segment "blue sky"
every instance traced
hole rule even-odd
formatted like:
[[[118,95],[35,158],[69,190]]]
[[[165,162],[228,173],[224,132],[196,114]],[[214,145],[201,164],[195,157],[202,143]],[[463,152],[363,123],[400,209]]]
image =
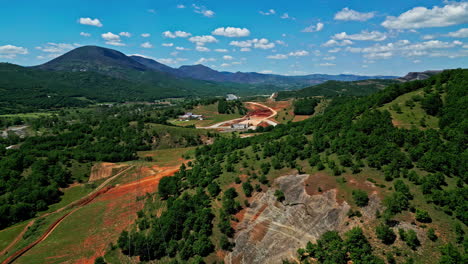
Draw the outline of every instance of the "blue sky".
[[[190,1],[176,0],[118,0],[106,1],[74,0],[12,1],[0,0],[0,60],[21,65],[35,65],[43,63],[76,47],[84,45],[96,45],[116,49],[127,54],[138,54],[153,58],[172,67],[201,63],[221,71],[251,71],[292,75],[319,73],[337,74],[341,73],[383,75],[403,75],[410,71],[451,68],[468,68],[468,1],[397,0],[389,1],[346,0],[330,1],[320,0],[270,1],[262,0],[248,1],[194,0]]]

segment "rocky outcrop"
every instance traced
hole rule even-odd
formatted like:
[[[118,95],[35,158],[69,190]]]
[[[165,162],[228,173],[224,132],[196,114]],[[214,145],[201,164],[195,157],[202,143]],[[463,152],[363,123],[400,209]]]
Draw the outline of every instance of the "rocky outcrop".
[[[406,75],[406,76],[398,78],[397,80],[404,82],[416,80],[424,80],[429,78],[434,75],[439,73],[443,71],[437,70],[430,70],[432,71],[416,72],[411,72]]]
[[[98,163],[94,165],[91,169],[91,174],[89,180],[90,181],[95,181],[101,179],[107,178],[111,176],[124,168],[128,167],[128,165],[122,164],[108,163],[104,162],[102,163]]]
[[[306,245],[310,241],[314,242],[326,231],[344,228],[350,206],[345,202],[339,203],[336,197],[338,192],[334,189],[315,195],[309,195],[305,190],[305,181],[310,175],[291,175],[278,178],[275,182],[285,195],[285,200],[279,203],[274,195],[275,189],[271,188],[266,193],[257,193],[253,198],[251,205],[246,211],[244,217],[237,226],[237,231],[235,237],[235,247],[225,258],[225,263],[282,263],[282,259],[291,259],[295,257],[297,249]]]

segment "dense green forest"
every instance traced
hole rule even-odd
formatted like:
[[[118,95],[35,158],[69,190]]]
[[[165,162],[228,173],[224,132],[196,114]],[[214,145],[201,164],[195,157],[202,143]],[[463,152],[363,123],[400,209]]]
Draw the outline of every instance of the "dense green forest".
[[[295,101],[294,101],[293,105],[294,109],[294,114],[297,115],[310,115],[314,114],[315,110],[315,106],[316,107],[320,101],[320,100],[313,98],[305,98],[303,99],[299,99]]]
[[[232,188],[221,192],[219,180],[221,174],[247,169],[248,178],[241,186],[247,197],[270,184],[266,176],[272,171],[287,167],[301,171],[298,161],[307,160],[311,166],[322,170],[327,166],[337,177],[344,172],[358,173],[365,166],[381,171],[393,191],[383,200],[386,210],[379,215],[381,224],[375,231],[384,244],[392,244],[396,235],[388,228],[396,224],[396,215],[406,211],[415,213],[417,221],[428,222],[431,218],[425,211],[414,208],[409,183],[416,185],[424,200],[456,221],[457,241],[440,249],[440,263],[466,263],[466,247],[468,243],[465,232],[468,221],[467,127],[468,113],[467,105],[468,70],[448,70],[427,80],[392,84],[382,91],[363,98],[341,97],[334,99],[323,114],[300,122],[277,126],[270,132],[247,138],[219,138],[213,144],[199,147],[196,151],[196,160],[180,170],[175,176],[162,179],[159,185],[159,197],[153,198],[167,200],[167,209],[159,217],[143,213],[138,215],[139,228],[120,234],[119,245],[125,253],[146,260],[170,256],[174,261],[191,259],[197,263],[201,263],[201,258],[217,249],[229,250],[234,246],[232,222],[236,220],[234,216],[244,205],[237,199],[238,193]],[[321,240],[300,251],[299,257],[308,263],[305,253],[318,259],[319,263],[384,263],[373,255],[372,248],[360,229],[353,229],[342,238],[334,232],[325,233]],[[427,114],[437,114],[440,120],[440,129],[403,129],[393,126],[390,113],[376,109],[401,95],[423,88]],[[400,230],[398,237],[415,251],[420,245],[414,231]],[[216,246],[207,238],[216,227],[223,234]],[[353,196],[359,206],[367,205],[367,195],[355,191]],[[128,237],[134,237],[143,250],[126,246]],[[254,167],[245,166],[247,160],[256,160]],[[335,154],[340,158],[338,163],[328,157]],[[433,97],[445,96],[442,104]],[[247,148],[253,151],[253,156],[244,154]],[[213,206],[220,201],[222,207],[218,210]],[[435,240],[433,230],[428,232],[428,236]],[[387,261],[392,263],[394,256],[389,254]],[[414,259],[408,258],[406,263],[413,263]],[[278,192],[276,196],[281,201],[282,195]],[[189,217],[185,212],[193,212]]]
[[[294,91],[280,91],[276,99],[279,100],[283,100],[289,98],[299,98],[317,96],[328,96],[332,97],[337,96],[363,96],[371,94],[380,91],[388,85],[398,82],[398,81],[390,79],[371,79],[369,80],[365,80],[349,82],[341,81],[327,81],[323,83],[298,90]]]
[[[38,212],[47,209],[48,205],[59,202],[61,194],[58,187],[65,187],[70,183],[85,179],[73,177],[72,163],[85,164],[98,161],[117,162],[137,159],[136,152],[161,147],[180,147],[193,146],[202,144],[201,135],[208,132],[185,128],[179,128],[176,135],[167,120],[183,113],[183,109],[178,107],[162,108],[150,105],[125,105],[110,107],[104,106],[91,109],[72,111],[63,111],[58,115],[38,118],[27,121],[34,131],[39,131],[40,135],[28,137],[24,139],[14,136],[0,139],[0,229],[32,217]],[[20,148],[6,150],[6,146],[19,144]]]
[[[139,72],[135,70],[127,69],[124,74],[130,78],[119,78],[91,71],[76,72],[48,71],[35,68],[27,68],[12,64],[0,63],[0,114],[22,113],[35,111],[68,107],[78,107],[85,106],[99,102],[111,102],[140,101],[151,102],[158,99],[176,97],[190,97],[223,96],[228,93],[234,92],[243,95],[250,95],[273,92],[274,87],[266,86],[260,86],[230,83],[220,83],[180,78],[175,78],[167,74],[155,72]]]
[[[225,114],[238,113],[242,115],[246,114],[247,110],[243,105],[241,101],[239,100],[228,101],[224,99],[222,99],[218,101],[218,113],[223,114]]]

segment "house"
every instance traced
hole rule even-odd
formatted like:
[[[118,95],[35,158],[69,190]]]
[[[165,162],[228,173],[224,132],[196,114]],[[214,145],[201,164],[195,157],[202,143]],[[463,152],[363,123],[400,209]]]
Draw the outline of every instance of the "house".
[[[190,112],[188,112],[183,115],[179,116],[179,121],[185,121],[198,119],[199,120],[204,120],[204,117],[201,115],[197,115]]]
[[[233,94],[227,94],[226,99],[227,101],[238,100],[239,98],[239,97]]]
[[[239,124],[231,124],[231,128],[234,129],[247,129],[249,127],[248,124],[243,124],[237,123]]]

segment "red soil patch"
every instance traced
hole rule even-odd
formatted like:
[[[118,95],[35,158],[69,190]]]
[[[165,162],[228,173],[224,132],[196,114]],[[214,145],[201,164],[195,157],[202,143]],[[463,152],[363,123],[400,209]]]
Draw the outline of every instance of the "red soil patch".
[[[247,114],[248,117],[267,117],[273,114],[273,113],[270,109],[263,107],[259,105],[253,104],[247,104],[247,108],[250,110]]]
[[[231,226],[235,229],[237,229],[238,224],[244,219],[247,209],[248,208],[243,208],[243,209],[236,213],[235,216],[238,220],[239,221],[233,221],[231,222]]]
[[[299,122],[307,119],[310,118],[310,115],[296,115],[293,120],[293,122]]]
[[[179,170],[179,166],[169,167],[162,167],[154,166],[150,168],[146,167],[142,167],[139,173],[141,175],[151,175],[135,181],[115,187],[97,199],[96,202],[106,202],[106,208],[103,214],[103,220],[102,227],[97,226],[93,227],[98,230],[98,234],[87,237],[82,246],[85,251],[91,251],[95,252],[92,257],[79,259],[75,264],[93,264],[96,258],[103,255],[107,246],[110,242],[115,243],[120,233],[131,225],[135,221],[137,217],[136,213],[144,207],[144,200],[137,201],[137,197],[143,196],[146,193],[151,193],[156,191],[161,178],[172,175]]]
[[[271,222],[270,220],[266,220],[259,223],[253,228],[251,233],[250,234],[250,240],[255,242],[260,241],[264,238],[269,228]]]
[[[251,221],[254,221],[258,219],[258,218],[268,206],[267,204],[263,204],[259,211],[252,217]]]
[[[311,175],[304,181],[306,193],[312,196],[313,195],[317,195],[332,189],[338,188],[337,187],[336,179],[332,176],[326,173],[322,172],[318,172]],[[322,192],[319,192],[318,188],[320,188]]]
[[[271,125],[266,122],[263,121],[256,126],[258,127],[267,127]]]
[[[276,101],[274,102],[270,102],[265,105],[267,105],[277,111],[282,110],[291,106],[291,101]]]
[[[384,196],[378,187],[377,187],[372,183],[366,180],[362,179],[357,179],[350,175],[346,175],[346,177],[349,183],[358,189],[364,190],[370,194],[372,194],[379,195],[377,196],[381,199],[383,199],[383,195]]]

